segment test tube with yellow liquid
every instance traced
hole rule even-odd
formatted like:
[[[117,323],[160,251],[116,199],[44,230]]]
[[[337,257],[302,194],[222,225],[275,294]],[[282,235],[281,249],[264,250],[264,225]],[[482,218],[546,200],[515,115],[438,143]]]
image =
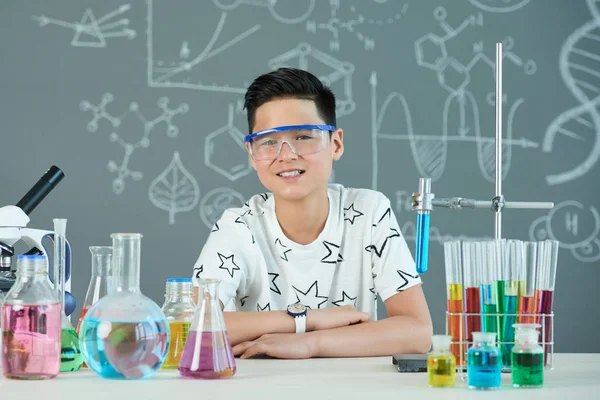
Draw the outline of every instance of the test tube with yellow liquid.
[[[447,309],[449,314],[447,321],[447,333],[452,338],[451,351],[455,356],[457,365],[461,366],[466,364],[466,353],[467,349],[465,337],[465,328],[463,318],[464,307],[463,302],[462,265],[461,248],[461,242],[456,240],[444,242],[445,271],[446,273],[447,295]]]

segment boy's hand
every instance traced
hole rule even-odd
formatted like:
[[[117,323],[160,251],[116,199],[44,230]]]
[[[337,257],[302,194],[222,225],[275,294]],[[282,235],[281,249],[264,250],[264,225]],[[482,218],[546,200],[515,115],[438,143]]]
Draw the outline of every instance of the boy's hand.
[[[327,308],[314,310],[310,308],[307,313],[307,331],[313,331],[329,329],[346,326],[363,322],[367,322],[371,319],[368,313],[361,312],[349,305],[344,306]]]
[[[258,354],[261,354],[276,358],[287,359],[304,359],[313,357],[316,350],[315,338],[310,334],[266,334],[255,340],[244,342],[237,345],[232,348],[234,355],[241,355],[242,359],[248,358]]]

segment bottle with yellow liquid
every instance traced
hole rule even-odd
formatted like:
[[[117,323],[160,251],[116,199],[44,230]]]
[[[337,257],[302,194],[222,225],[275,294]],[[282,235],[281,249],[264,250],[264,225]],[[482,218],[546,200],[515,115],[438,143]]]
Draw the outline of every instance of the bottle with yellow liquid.
[[[167,356],[162,366],[163,369],[177,369],[179,365],[180,360],[187,338],[190,326],[195,310],[195,304],[193,298],[193,287],[191,278],[168,278],[166,286],[165,301],[162,308],[170,327],[171,336],[171,340]]]
[[[450,387],[455,385],[456,367],[456,359],[450,348],[452,337],[448,335],[432,335],[432,351],[429,355],[427,364],[428,376],[428,383],[430,387]]]

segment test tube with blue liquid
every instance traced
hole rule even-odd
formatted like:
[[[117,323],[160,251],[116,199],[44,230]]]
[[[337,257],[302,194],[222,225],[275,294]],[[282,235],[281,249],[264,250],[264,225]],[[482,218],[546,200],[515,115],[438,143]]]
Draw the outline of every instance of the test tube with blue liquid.
[[[428,263],[429,233],[431,204],[428,198],[423,198],[420,208],[417,213],[417,217],[415,237],[416,237],[415,260],[417,272],[421,274],[427,271]],[[431,192],[431,180],[428,178],[419,178],[419,195],[423,196]]]
[[[499,274],[499,264],[498,251],[500,247],[500,242],[493,240],[481,241],[482,259],[482,264],[480,265],[481,279],[481,294],[483,317],[483,331],[497,333],[497,302],[495,282]]]

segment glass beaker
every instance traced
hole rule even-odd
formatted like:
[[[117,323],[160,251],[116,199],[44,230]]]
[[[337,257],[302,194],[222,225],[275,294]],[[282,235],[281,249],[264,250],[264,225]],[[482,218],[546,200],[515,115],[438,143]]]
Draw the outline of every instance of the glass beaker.
[[[474,342],[467,354],[467,358],[468,364],[467,369],[469,389],[490,390],[495,389],[499,387],[501,383],[501,377],[502,363],[500,349],[495,345],[496,332],[472,332]]]
[[[61,356],[61,308],[57,295],[48,278],[48,269],[45,255],[22,255],[18,257],[17,280],[6,296],[2,308],[2,355],[3,375],[8,378],[19,379],[47,379],[56,377],[59,373]]]
[[[172,369],[178,368],[183,351],[195,311],[195,304],[193,298],[193,287],[191,278],[168,278],[166,286],[165,301],[162,308],[169,324],[171,337],[169,349],[166,359],[162,367]]]
[[[430,387],[449,387],[455,385],[456,365],[456,359],[450,348],[452,337],[448,335],[432,335],[432,351],[428,356],[427,368],[428,370],[428,383]]]
[[[165,359],[169,345],[170,333],[165,315],[154,301],[142,294],[140,287],[140,254],[142,233],[112,233],[111,237],[113,241],[113,288],[89,309],[81,324],[80,341],[85,363],[99,377],[114,379],[137,379],[151,377],[159,370]]]
[[[191,326],[178,369],[181,377],[196,379],[215,379],[232,377],[236,371],[236,364],[221,309],[218,294],[219,279],[199,279],[199,299]]]
[[[107,295],[111,286],[112,262],[112,246],[90,246],[89,250],[91,254],[91,277],[85,299],[83,305],[75,333],[79,334],[82,321],[91,306],[95,304],[99,299]]]
[[[61,309],[61,355],[60,372],[69,372],[78,371],[81,367],[83,363],[83,358],[81,354],[78,337],[76,332],[65,312],[65,293],[66,237],[66,229],[67,219],[63,218],[53,218],[54,228],[54,283]]]

